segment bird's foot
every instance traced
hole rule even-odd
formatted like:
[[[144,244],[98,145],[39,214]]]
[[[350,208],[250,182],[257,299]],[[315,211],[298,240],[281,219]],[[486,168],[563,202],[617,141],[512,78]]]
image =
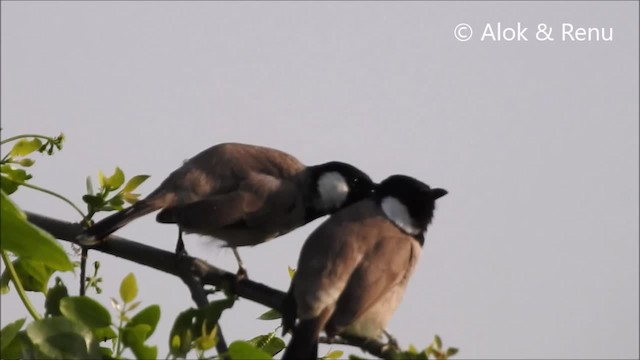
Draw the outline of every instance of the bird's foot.
[[[238,282],[249,279],[248,278],[248,273],[245,267],[241,265],[240,265],[237,271],[236,276],[236,282]]]
[[[387,349],[400,350],[400,347],[398,342],[396,338],[388,332],[385,330],[383,330],[383,332],[388,341],[387,340],[387,344],[385,346]]]

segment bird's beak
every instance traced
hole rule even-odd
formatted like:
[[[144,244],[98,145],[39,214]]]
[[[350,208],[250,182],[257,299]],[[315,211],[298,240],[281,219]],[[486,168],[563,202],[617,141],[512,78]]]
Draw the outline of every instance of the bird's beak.
[[[446,195],[448,192],[447,190],[439,188],[434,188],[436,189],[431,189],[431,191],[430,192],[434,200]]]

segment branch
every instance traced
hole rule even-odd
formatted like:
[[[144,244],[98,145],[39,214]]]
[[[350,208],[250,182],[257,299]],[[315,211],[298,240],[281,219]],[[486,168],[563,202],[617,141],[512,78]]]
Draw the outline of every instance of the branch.
[[[185,255],[180,255],[140,243],[111,235],[102,243],[91,248],[92,249],[134,262],[181,278],[189,288],[193,300],[200,306],[206,304],[206,294],[202,286],[211,285],[220,288],[230,288],[235,295],[255,302],[283,313],[283,301],[286,293],[260,283],[255,282],[246,278],[238,279],[235,273],[231,273],[211,265],[200,259]],[[77,244],[76,237],[83,231],[83,227],[79,224],[59,220],[26,211],[27,217],[30,222],[48,232],[58,239]],[[319,342],[348,345],[358,347],[379,358],[390,359],[392,355],[387,344],[373,339],[365,339],[341,335],[340,339],[332,339],[321,338]]]

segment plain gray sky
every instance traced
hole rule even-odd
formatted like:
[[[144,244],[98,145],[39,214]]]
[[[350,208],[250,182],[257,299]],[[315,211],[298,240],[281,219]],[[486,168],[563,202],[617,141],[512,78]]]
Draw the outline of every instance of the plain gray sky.
[[[639,358],[638,153],[638,2],[303,2],[2,2],[2,137],[31,133],[68,136],[63,151],[51,158],[37,157],[32,182],[70,197],[79,204],[86,176],[120,167],[128,174],[153,175],[140,189],[145,195],[185,159],[216,143],[234,141],[271,146],[290,152],[309,165],[334,160],[352,162],[378,180],[395,173],[404,173],[450,191],[440,202],[420,261],[404,299],[388,328],[405,345],[427,346],[435,333],[461,350],[459,358]],[[169,329],[177,313],[193,305],[186,287],[177,279],[113,257],[92,253],[92,259],[103,261],[104,293],[97,298],[107,306],[127,272],[135,272],[144,304],[160,303],[163,311],[159,328],[151,340],[166,355]],[[283,290],[288,287],[287,265],[295,266],[299,249],[319,220],[268,244],[241,250],[252,279]],[[221,319],[227,339],[247,339],[274,329],[277,323],[253,320],[267,309],[243,299]],[[560,24],[614,29],[612,42],[536,42],[537,23],[549,24],[559,37]],[[165,249],[174,249],[176,230],[171,226],[156,224],[152,215],[124,228],[117,234]],[[46,195],[25,189],[12,196],[22,208],[70,221],[79,220],[71,207]],[[236,270],[232,253],[195,236],[186,237],[189,252],[228,270]],[[528,42],[494,42],[478,40],[485,24],[528,27]],[[27,315],[14,292],[2,297],[2,324]],[[475,37],[462,43],[453,36],[458,23],[472,25]],[[69,276],[66,283],[76,291],[76,278]],[[35,303],[42,304],[42,295],[33,295]]]

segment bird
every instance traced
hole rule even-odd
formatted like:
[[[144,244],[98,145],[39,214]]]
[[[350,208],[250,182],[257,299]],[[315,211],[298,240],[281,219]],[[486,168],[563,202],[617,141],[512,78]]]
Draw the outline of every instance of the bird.
[[[223,241],[225,245],[232,248],[238,264],[238,275],[247,273],[236,247],[256,245],[285,234],[311,221],[334,212],[362,198],[369,196],[376,186],[367,174],[350,164],[334,161],[312,166],[306,166],[292,155],[269,147],[237,143],[221,143],[208,148],[186,161],[145,198],[128,207],[105,218],[85,230],[77,237],[77,241],[83,246],[95,246],[109,235],[137,218],[159,210],[155,221],[179,225],[179,235],[176,252],[185,253],[182,232],[199,234],[216,238]]]
[[[366,338],[379,338],[385,330],[386,325],[400,302],[421,252],[427,227],[432,222],[435,206],[435,200],[447,194],[447,190],[430,187],[417,179],[404,175],[392,175],[381,182],[375,189],[375,193],[333,214],[309,235],[302,248],[291,285],[283,303],[283,333],[292,332],[292,337],[281,359],[316,359],[319,333],[324,330],[329,338],[342,334]]]

